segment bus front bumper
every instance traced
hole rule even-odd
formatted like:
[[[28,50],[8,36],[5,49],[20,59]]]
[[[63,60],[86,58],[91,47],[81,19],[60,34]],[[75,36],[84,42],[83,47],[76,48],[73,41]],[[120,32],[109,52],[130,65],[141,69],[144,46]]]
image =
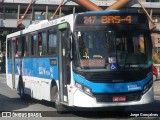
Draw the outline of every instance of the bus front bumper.
[[[87,108],[94,107],[107,107],[122,106],[126,106],[137,105],[150,103],[154,101],[154,94],[153,85],[146,93],[142,95],[141,99],[139,101],[135,101],[121,102],[97,102],[96,98],[94,97],[92,97],[86,94],[79,90],[77,90],[74,94],[74,104],[72,105],[79,107],[89,107]]]

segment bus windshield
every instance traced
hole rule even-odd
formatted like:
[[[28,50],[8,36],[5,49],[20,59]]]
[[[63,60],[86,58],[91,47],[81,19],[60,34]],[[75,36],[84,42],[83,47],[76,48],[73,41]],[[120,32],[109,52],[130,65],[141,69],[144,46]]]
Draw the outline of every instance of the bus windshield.
[[[94,30],[96,31],[78,31],[74,33],[76,40],[77,38],[75,46],[76,46],[74,52],[75,58],[76,58],[74,62],[75,64],[75,68],[79,70],[108,70],[133,69],[138,69],[146,67],[150,64],[151,60],[151,54],[148,49],[151,44],[148,39],[150,39],[147,32],[141,30],[134,32],[136,31],[98,31]]]

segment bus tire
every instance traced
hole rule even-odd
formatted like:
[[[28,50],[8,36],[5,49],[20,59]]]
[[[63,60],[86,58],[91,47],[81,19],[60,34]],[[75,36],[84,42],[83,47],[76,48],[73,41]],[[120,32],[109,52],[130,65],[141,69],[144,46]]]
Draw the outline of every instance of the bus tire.
[[[58,89],[56,85],[55,85],[51,87],[51,101],[54,102],[56,101],[58,94]]]
[[[19,92],[20,98],[23,102],[25,99],[24,87],[23,84],[22,79],[23,78],[19,77]]]
[[[67,109],[64,105],[60,103],[59,94],[58,94],[55,101],[55,107],[57,111],[57,113],[62,114],[67,113],[68,110]]]
[[[61,103],[56,101],[55,104],[55,108],[56,106],[57,113],[62,114],[66,113],[68,111],[66,107],[62,104]]]
[[[57,83],[52,82],[51,93],[51,101],[54,102],[55,102],[55,107],[57,111],[57,113],[62,114],[66,113],[67,111],[67,110],[64,105],[63,106],[60,102],[59,95],[58,88],[56,84]]]

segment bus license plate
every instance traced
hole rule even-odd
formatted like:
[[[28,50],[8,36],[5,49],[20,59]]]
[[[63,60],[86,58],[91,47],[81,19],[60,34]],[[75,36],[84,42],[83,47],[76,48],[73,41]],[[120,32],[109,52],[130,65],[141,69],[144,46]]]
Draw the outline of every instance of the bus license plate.
[[[114,96],[112,100],[114,102],[119,102],[126,101],[126,96]]]

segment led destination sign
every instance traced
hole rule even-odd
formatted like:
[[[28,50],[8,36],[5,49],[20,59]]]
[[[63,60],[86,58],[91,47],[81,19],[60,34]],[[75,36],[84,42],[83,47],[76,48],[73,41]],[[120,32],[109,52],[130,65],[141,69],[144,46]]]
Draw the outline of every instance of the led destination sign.
[[[99,25],[103,26],[104,25],[111,25],[109,24],[113,25],[124,24],[124,25],[126,24],[130,25],[128,24],[139,24],[145,22],[145,20],[143,20],[143,16],[133,15],[122,15],[124,14],[116,15],[88,15],[82,14],[84,15],[78,15],[76,19],[76,25],[90,26]]]
[[[101,17],[93,16],[84,16],[84,23],[85,25],[89,25],[96,24],[98,20],[100,23],[101,24],[118,24],[125,23],[129,24],[132,23],[133,16],[124,16],[126,17],[120,16],[99,16]]]

